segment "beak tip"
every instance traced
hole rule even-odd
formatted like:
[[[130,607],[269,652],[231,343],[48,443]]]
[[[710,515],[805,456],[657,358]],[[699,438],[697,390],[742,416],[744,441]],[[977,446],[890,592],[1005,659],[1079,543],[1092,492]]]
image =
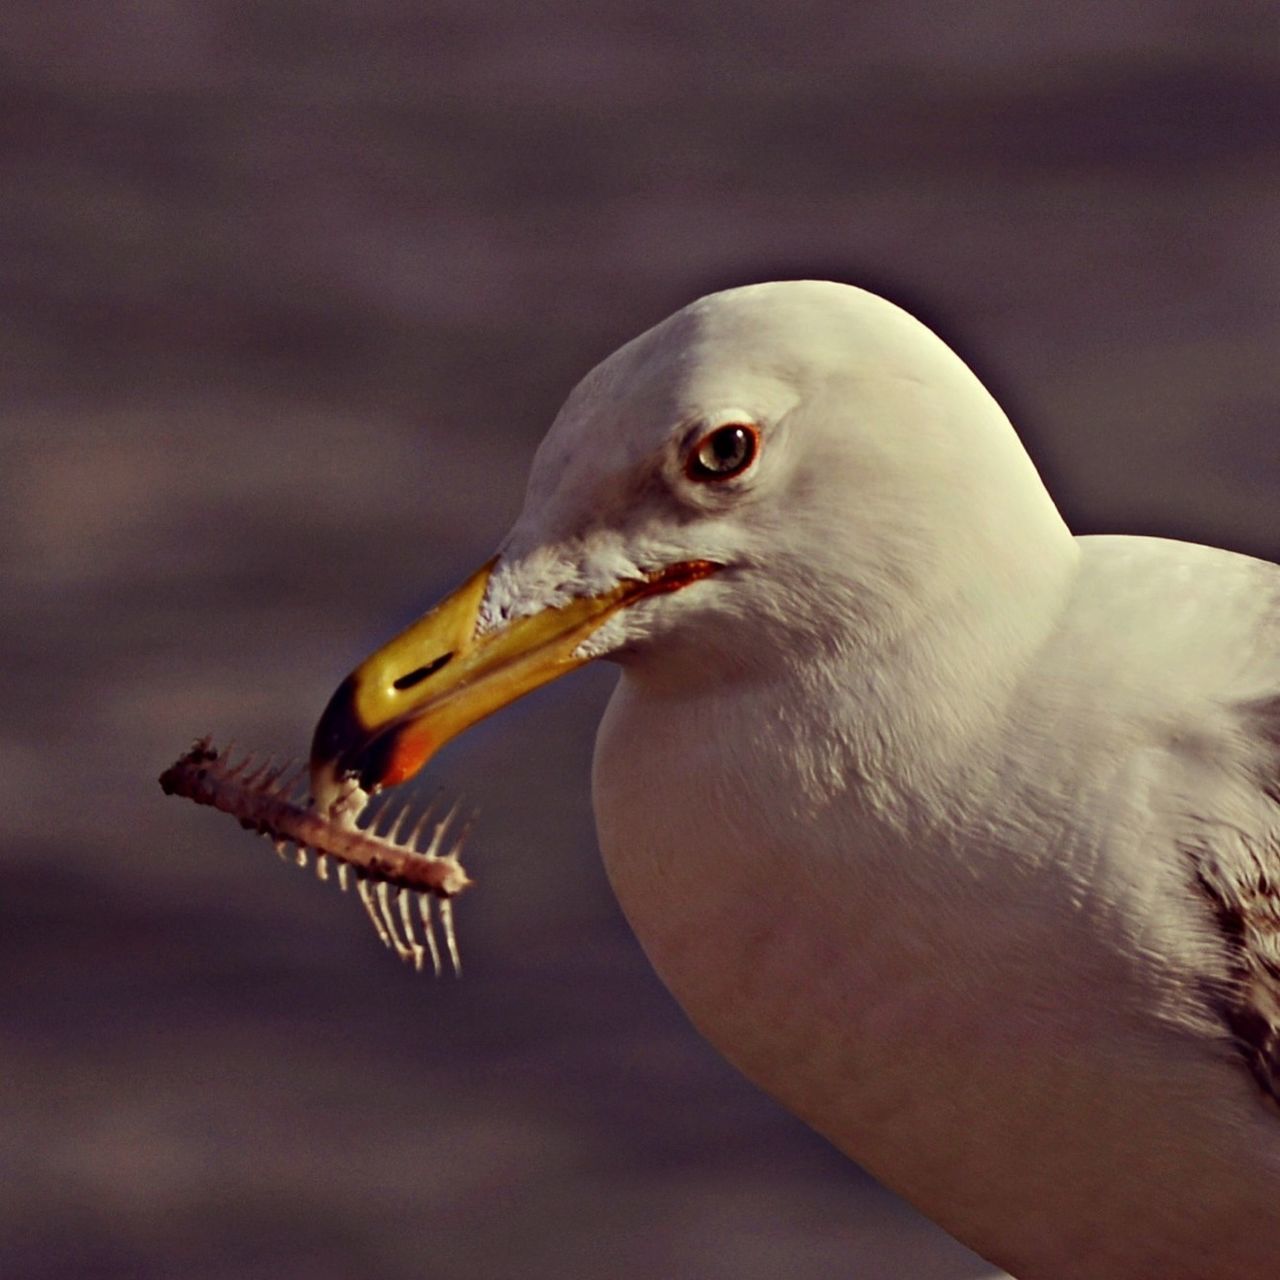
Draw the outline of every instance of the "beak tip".
[[[316,726],[311,745],[309,766],[312,802],[317,811],[328,813],[341,804],[345,796],[351,791],[354,771],[349,763],[369,737],[357,714],[355,704],[356,685],[349,675],[332,695]]]
[[[338,770],[334,761],[318,760],[313,757],[310,763],[310,780],[311,808],[323,815],[330,815],[340,808],[344,799],[351,792],[351,780]]]

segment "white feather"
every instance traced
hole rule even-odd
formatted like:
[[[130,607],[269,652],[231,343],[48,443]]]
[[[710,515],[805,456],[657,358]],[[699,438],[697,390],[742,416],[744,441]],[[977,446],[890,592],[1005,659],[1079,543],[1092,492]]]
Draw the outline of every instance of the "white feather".
[[[1232,1280],[1280,1276],[1280,1118],[1228,1017],[1267,1009],[1268,896],[1257,882],[1280,883],[1280,729],[1244,713],[1280,699],[1280,570],[1216,549],[1143,538],[1071,538],[1003,413],[962,362],[925,328],[886,301],[841,285],[795,282],[731,291],[698,302],[613,355],[573,393],[538,454],[526,504],[492,580],[484,626],[685,558],[725,564],[712,578],[621,612],[589,644],[624,665],[598,741],[593,787],[601,845],[618,896],[654,966],[701,1031],[746,1074],[971,1246],[1027,1280]],[[690,439],[727,415],[749,415],[764,443],[756,466],[727,485],[698,485],[681,470]],[[1236,899],[1254,903],[1253,934],[1226,937],[1222,921]]]

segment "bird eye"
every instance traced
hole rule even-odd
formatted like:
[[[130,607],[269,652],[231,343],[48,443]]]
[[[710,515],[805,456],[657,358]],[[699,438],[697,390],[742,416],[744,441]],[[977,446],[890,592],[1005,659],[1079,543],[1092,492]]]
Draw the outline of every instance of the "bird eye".
[[[756,457],[759,447],[759,433],[754,426],[746,424],[731,424],[716,428],[701,439],[690,453],[686,466],[686,472],[690,479],[698,481],[720,481],[739,475],[749,467]]]

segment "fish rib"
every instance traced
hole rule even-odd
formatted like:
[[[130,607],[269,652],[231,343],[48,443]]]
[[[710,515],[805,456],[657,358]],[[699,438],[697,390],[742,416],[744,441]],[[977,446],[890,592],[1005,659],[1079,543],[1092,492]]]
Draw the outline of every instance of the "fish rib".
[[[435,799],[411,822],[409,805],[384,801],[371,808],[369,797],[355,788],[326,814],[311,805],[305,765],[290,760],[278,765],[250,754],[233,763],[229,750],[218,751],[205,737],[160,776],[163,790],[235,816],[242,826],[266,836],[283,859],[305,867],[313,856],[317,878],[329,881],[329,861],[335,865],[337,885],[345,892],[353,874],[361,902],[381,942],[420,971],[428,954],[437,975],[442,968],[429,899],[439,899],[439,921],[453,970],[461,972],[450,900],[471,883],[458,858],[470,825],[470,816],[455,836],[452,831],[459,811],[457,803],[434,825],[424,850],[420,840],[439,807]],[[423,941],[418,940],[411,911],[411,896],[417,898]],[[448,853],[440,853],[448,838]]]

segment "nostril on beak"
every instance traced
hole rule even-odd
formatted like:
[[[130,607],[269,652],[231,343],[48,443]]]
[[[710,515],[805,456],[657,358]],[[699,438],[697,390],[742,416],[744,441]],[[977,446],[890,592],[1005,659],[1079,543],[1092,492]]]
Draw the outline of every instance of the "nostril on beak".
[[[415,669],[393,681],[393,687],[399,691],[405,691],[414,687],[447,665],[454,656],[453,651],[442,655],[430,663]]]

